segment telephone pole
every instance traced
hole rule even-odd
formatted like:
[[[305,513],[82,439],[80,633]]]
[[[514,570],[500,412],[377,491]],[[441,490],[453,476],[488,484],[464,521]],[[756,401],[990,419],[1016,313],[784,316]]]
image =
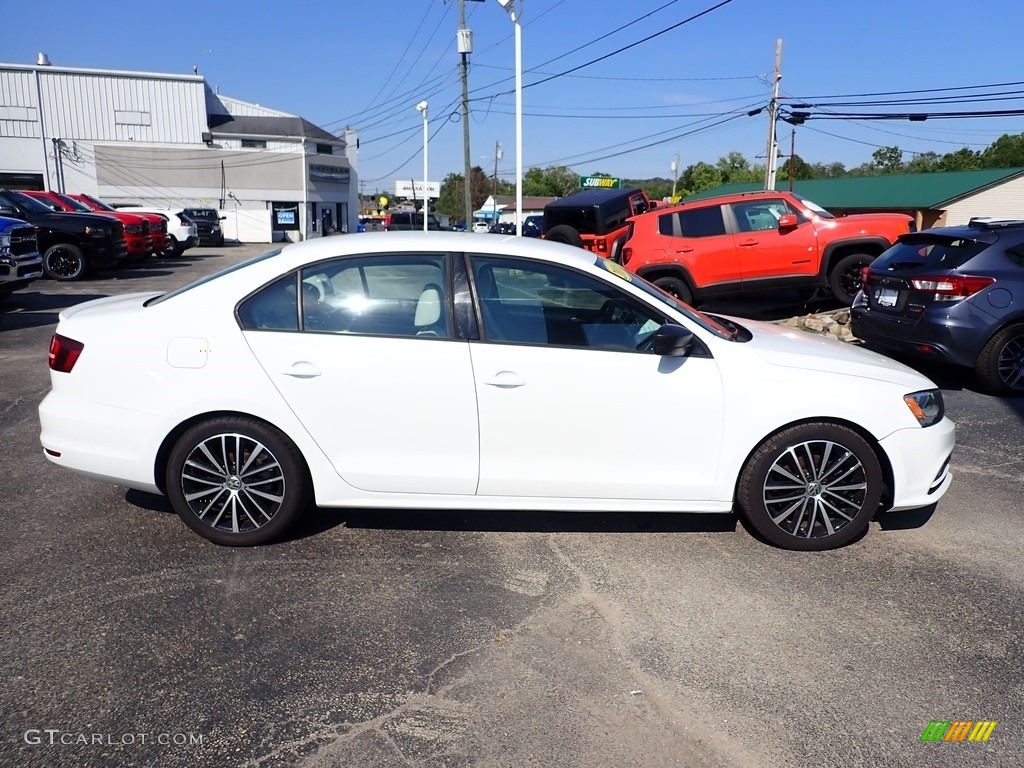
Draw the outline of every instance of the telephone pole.
[[[783,42],[781,38],[777,40],[772,97],[769,107],[769,131],[766,162],[765,185],[765,190],[774,190],[776,181],[777,159],[777,147],[776,126],[778,114],[778,96],[781,79],[781,66]]]
[[[464,213],[467,229],[471,226],[473,210],[471,187],[471,168],[468,81],[468,57],[472,50],[472,31],[466,27],[465,0],[459,0],[460,25],[457,34],[458,49],[461,57],[460,73],[461,79],[461,111],[463,128],[464,162]]]
[[[791,129],[791,142],[789,160],[789,189],[792,193],[794,189],[795,151],[795,127]]]

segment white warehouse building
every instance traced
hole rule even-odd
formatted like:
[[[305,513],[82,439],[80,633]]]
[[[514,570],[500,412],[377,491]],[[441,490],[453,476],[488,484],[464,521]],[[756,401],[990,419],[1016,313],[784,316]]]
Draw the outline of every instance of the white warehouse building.
[[[221,209],[226,237],[249,242],[303,239],[334,231],[355,232],[359,208],[355,133],[348,130],[338,137],[296,115],[214,93],[202,76],[62,67],[50,65],[44,53],[36,65],[0,64],[0,187],[49,190],[91,194],[109,203],[170,207],[208,207]]]

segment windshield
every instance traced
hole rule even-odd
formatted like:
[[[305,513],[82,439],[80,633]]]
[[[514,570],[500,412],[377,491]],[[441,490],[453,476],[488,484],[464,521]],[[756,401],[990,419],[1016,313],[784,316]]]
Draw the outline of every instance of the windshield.
[[[904,269],[925,268],[931,270],[955,270],[979,253],[989,247],[989,243],[973,239],[961,238],[931,234],[917,234],[902,237],[871,264],[871,271],[875,273]]]
[[[62,194],[56,194],[57,198],[62,201],[65,205],[78,212],[88,212],[92,214],[93,210],[79,201]]]
[[[824,208],[810,200],[799,195],[794,195],[806,208],[812,211],[821,218],[832,219],[837,218]]]
[[[722,324],[703,313],[676,299],[647,281],[630,273],[618,263],[602,258],[597,258],[595,265],[638,288],[651,297],[677,311],[681,312],[707,330],[725,339],[732,339],[736,336]]]
[[[113,211],[117,210],[107,204],[95,198],[88,196],[82,195],[85,197],[94,205],[101,210],[108,211]]]
[[[54,213],[52,209],[39,201],[14,191],[9,191],[4,194],[12,201],[29,211],[35,213]]]
[[[195,219],[199,219],[218,220],[219,218],[217,211],[210,209],[186,209],[183,213],[190,218]]]
[[[197,280],[173,291],[151,298],[145,302],[144,306],[152,306],[160,303],[226,275],[280,254],[282,249],[278,248],[269,252],[261,254]]]

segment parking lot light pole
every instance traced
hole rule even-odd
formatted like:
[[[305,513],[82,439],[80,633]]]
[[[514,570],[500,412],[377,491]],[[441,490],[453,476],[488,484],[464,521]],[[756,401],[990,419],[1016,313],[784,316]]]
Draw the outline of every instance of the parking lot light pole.
[[[428,231],[429,194],[427,190],[428,180],[428,142],[429,136],[428,111],[428,102],[424,100],[417,104],[416,109],[423,114],[423,182],[424,186],[423,195],[423,232]]]
[[[522,215],[523,197],[522,193],[523,175],[522,160],[523,156],[522,137],[522,28],[521,21],[523,0],[519,0],[517,12],[515,0],[496,0],[509,13],[515,27],[515,130],[516,152],[516,209],[515,218],[517,235],[522,236]]]

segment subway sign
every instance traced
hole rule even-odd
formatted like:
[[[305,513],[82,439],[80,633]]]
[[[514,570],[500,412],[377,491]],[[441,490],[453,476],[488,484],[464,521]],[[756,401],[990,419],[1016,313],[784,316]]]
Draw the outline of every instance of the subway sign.
[[[617,189],[621,188],[621,180],[618,178],[598,176],[581,176],[579,184],[581,188],[588,189],[592,188],[609,189]]]

